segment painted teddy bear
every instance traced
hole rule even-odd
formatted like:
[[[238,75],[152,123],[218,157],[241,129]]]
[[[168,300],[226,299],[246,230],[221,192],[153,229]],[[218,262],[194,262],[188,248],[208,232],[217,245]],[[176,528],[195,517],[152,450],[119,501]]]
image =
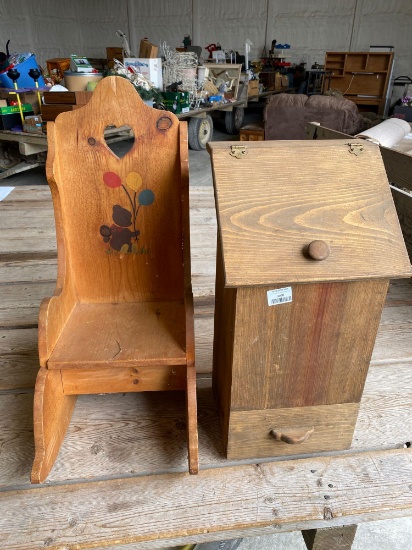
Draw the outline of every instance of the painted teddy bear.
[[[102,236],[105,243],[109,242],[110,246],[113,250],[120,251],[124,245],[128,245],[128,252],[132,252],[132,238],[136,239],[136,243],[140,232],[139,230],[132,231],[128,228],[132,225],[132,213],[119,205],[114,205],[112,217],[114,222],[111,226],[103,225],[100,228],[100,233]]]

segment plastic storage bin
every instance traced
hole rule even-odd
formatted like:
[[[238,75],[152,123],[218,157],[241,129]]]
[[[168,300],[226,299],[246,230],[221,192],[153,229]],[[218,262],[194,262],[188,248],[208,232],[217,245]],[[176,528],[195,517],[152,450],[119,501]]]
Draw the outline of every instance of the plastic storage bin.
[[[19,79],[17,81],[18,88],[35,87],[34,80],[27,73],[32,69],[39,69],[36,59],[34,54],[33,54],[21,63],[14,66],[15,69],[19,71],[20,75]],[[12,80],[7,76],[7,71],[0,73],[0,87],[10,88],[14,88],[14,84]],[[38,79],[39,86],[45,86],[44,80],[41,75]]]

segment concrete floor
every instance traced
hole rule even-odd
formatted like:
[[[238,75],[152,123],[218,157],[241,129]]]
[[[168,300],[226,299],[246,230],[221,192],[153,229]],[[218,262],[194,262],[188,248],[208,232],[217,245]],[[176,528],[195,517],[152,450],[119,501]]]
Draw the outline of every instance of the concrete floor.
[[[387,520],[360,524],[357,530],[352,550],[412,550],[412,518],[403,518],[401,519]],[[292,532],[260,537],[244,538],[237,550],[305,550],[306,547],[300,532]],[[209,154],[205,151],[189,151],[190,173],[190,185],[213,185]],[[36,168],[0,181],[0,186],[39,185],[47,185],[44,168]],[[213,141],[238,140],[239,136],[229,136],[215,128]],[[250,113],[245,120],[245,124],[253,122],[259,119],[259,113]],[[129,550],[134,550],[132,544]],[[198,550],[204,550],[202,545]]]

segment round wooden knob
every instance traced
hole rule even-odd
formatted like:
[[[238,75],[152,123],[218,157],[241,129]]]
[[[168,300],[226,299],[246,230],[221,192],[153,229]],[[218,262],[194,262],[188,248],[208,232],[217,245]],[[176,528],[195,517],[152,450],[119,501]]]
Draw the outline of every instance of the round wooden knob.
[[[315,240],[310,243],[308,249],[308,253],[311,259],[319,261],[324,260],[329,257],[330,253],[330,249],[328,245],[325,241],[321,240]]]

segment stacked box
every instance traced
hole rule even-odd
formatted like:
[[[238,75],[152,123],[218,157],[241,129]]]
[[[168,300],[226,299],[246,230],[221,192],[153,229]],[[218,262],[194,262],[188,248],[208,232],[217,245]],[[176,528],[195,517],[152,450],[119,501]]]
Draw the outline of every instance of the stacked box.
[[[164,104],[167,110],[172,112],[175,114],[188,113],[190,108],[189,92],[163,92],[162,95]]]
[[[124,65],[127,67],[133,67],[153,84],[157,88],[161,90],[163,89],[162,64],[162,60],[159,58],[124,58]]]
[[[11,130],[15,126],[22,126],[22,122],[18,106],[6,106],[0,107],[0,130]],[[32,108],[31,104],[22,104],[22,110],[25,116],[34,114]]]

